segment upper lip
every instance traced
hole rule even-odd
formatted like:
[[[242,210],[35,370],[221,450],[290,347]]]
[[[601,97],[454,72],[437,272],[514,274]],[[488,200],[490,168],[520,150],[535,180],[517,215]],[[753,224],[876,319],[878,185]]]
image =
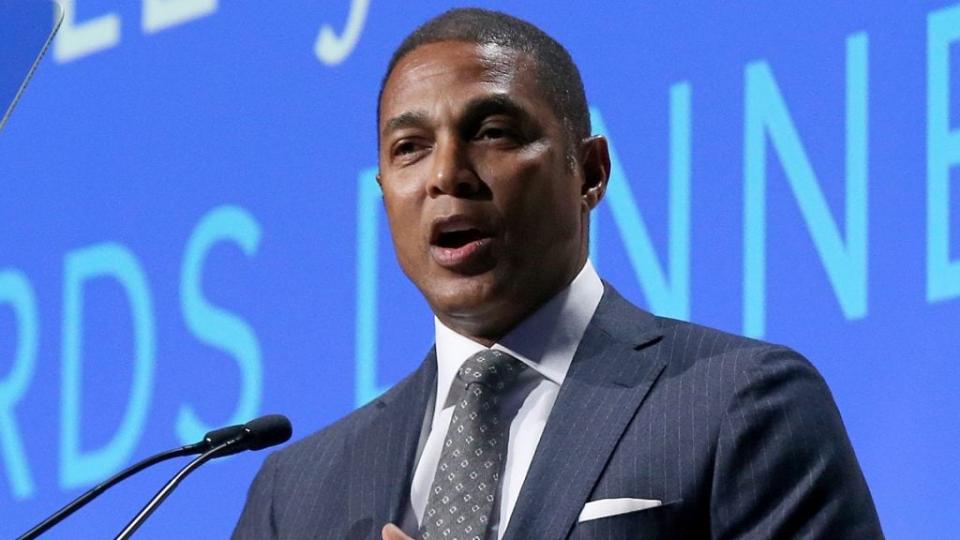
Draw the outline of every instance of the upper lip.
[[[479,236],[487,237],[494,235],[494,227],[486,220],[478,216],[474,216],[463,214],[453,214],[455,215],[442,216],[434,219],[431,224],[430,231],[430,245],[436,245],[443,234],[447,233],[469,231],[477,231]]]

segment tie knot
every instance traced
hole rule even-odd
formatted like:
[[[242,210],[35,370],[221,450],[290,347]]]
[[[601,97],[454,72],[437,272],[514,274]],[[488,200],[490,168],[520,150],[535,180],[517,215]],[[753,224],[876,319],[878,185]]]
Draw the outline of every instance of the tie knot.
[[[514,381],[519,374],[525,369],[526,365],[507,353],[496,350],[486,349],[473,355],[464,362],[458,373],[459,379],[467,384],[478,383],[498,392]]]

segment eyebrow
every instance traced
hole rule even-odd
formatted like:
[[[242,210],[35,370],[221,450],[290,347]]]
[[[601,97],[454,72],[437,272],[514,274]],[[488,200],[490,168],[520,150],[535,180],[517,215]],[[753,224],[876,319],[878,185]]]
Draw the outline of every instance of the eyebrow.
[[[527,120],[530,115],[524,108],[506,94],[493,94],[472,99],[465,105],[462,123],[468,125],[474,124],[487,117],[498,114],[513,117],[521,120]]]
[[[520,120],[527,120],[531,116],[524,108],[506,94],[495,94],[475,98],[469,101],[464,108],[464,112],[458,124],[465,125],[472,125],[489,116],[499,114],[514,117]],[[381,138],[385,138],[387,134],[400,129],[422,127],[429,124],[429,114],[423,110],[415,110],[402,113],[388,120],[380,134]]]
[[[420,110],[415,111],[408,111],[394,117],[387,121],[381,133],[381,138],[385,137],[390,132],[404,128],[421,127],[428,123],[428,116],[427,112]]]

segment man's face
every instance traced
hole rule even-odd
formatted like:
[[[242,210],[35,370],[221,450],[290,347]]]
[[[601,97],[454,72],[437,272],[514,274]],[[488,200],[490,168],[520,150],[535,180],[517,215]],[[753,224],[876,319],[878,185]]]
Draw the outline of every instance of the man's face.
[[[597,200],[585,195],[583,168],[570,164],[568,134],[537,86],[532,59],[511,49],[460,42],[441,42],[417,47],[398,63],[384,87],[380,110],[379,177],[399,264],[425,297],[436,315],[452,329],[485,342],[497,339],[573,279],[586,260],[588,212]]]

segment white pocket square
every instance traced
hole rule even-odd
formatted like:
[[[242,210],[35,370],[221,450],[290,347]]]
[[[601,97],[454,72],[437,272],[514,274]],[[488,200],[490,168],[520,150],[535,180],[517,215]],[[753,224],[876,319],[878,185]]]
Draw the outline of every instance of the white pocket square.
[[[662,500],[630,498],[619,498],[615,499],[606,499],[587,502],[584,506],[578,518],[578,522],[583,522],[622,514],[656,507],[662,505]]]

